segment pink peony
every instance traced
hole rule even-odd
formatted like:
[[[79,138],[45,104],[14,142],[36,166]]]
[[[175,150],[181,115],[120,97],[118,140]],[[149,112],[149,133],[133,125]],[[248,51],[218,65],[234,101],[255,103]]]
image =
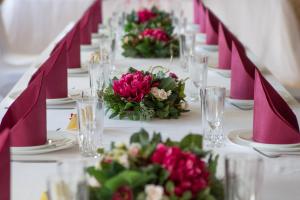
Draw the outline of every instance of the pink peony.
[[[170,72],[169,74],[169,78],[170,77],[176,80],[178,79],[178,76],[174,73]]]
[[[147,37],[157,40],[161,41],[168,42],[170,39],[166,32],[163,30],[159,28],[154,28],[156,29],[145,29],[141,34],[142,37]]]
[[[133,200],[133,195],[132,190],[128,187],[124,186],[122,187],[121,187],[113,194],[112,199],[113,200]]]
[[[138,14],[138,21],[139,23],[143,23],[149,21],[151,19],[156,17],[156,14],[152,12],[153,11],[147,9],[143,9],[143,10],[138,11],[137,16]]]
[[[182,196],[185,191],[191,191],[194,196],[200,191],[204,189],[208,186],[209,177],[209,173],[207,169],[204,161],[203,161],[195,155],[189,152],[183,152],[180,148],[176,147],[168,147],[162,144],[159,144],[156,149],[151,158],[152,162],[162,165],[170,174],[169,179],[173,181],[175,185],[175,195]]]
[[[113,87],[114,93],[124,98],[128,101],[133,102],[141,102],[145,96],[145,95],[149,94],[151,88],[151,84],[152,78],[150,75],[144,75],[142,71],[137,71],[133,73],[129,73],[122,75],[122,77],[118,80],[114,80],[113,83]]]

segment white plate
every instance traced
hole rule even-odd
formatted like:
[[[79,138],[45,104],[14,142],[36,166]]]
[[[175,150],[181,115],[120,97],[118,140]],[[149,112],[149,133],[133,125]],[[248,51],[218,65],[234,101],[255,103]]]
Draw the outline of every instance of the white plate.
[[[233,99],[229,97],[227,97],[226,100],[230,103],[234,104],[238,106],[247,107],[253,107],[254,103],[254,100],[247,100]]]
[[[74,103],[75,101],[74,99],[70,97],[66,97],[66,98],[49,99],[46,100],[48,106],[49,105],[58,105],[67,104]],[[9,98],[13,99],[14,100],[18,98],[22,92],[23,91],[14,91],[16,92],[12,92],[9,94]]]
[[[299,143],[295,144],[267,144],[255,142],[252,139],[252,130],[233,130],[235,131],[231,131],[227,136],[229,140],[233,143],[241,146],[253,148],[252,147],[258,148],[261,150],[271,152],[299,152],[300,154],[300,145]],[[247,137],[244,136],[246,135]]]
[[[68,74],[81,74],[89,72],[88,71],[88,69],[82,68],[68,68]]]
[[[12,154],[17,155],[31,155],[42,154],[52,152],[69,148],[75,145],[77,140],[76,139],[75,135],[67,132],[58,131],[60,132],[50,131],[48,131],[48,139],[55,141],[54,144],[47,144],[36,147],[15,147],[11,148],[11,150]]]
[[[208,66],[208,69],[217,73],[226,78],[230,78],[231,76],[231,70],[223,69],[215,68],[217,67]]]
[[[218,51],[218,45],[213,45],[203,44],[202,47],[203,49],[210,52],[211,51]]]

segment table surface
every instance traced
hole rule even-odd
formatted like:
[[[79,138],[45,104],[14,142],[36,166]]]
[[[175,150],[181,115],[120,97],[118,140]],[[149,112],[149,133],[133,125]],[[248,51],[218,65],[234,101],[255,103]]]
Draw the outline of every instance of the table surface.
[[[162,133],[164,137],[170,137],[173,139],[179,139],[190,132],[200,133],[201,114],[199,104],[191,102],[190,106],[191,112],[185,114],[177,120],[155,120],[143,122],[113,119],[105,118],[103,144],[108,145],[111,141],[124,142],[128,142],[131,133],[138,130],[142,127],[150,131],[158,131]],[[298,170],[300,165],[295,158],[268,160],[265,166],[265,178],[263,186],[263,199],[269,200],[290,199],[296,199],[300,194],[298,187],[300,180],[300,174]],[[18,162],[12,161],[12,200],[30,200],[39,199],[42,192],[46,190],[46,181],[48,176],[56,172],[56,163],[32,163]],[[230,131],[238,129],[251,129],[253,120],[253,111],[242,111],[226,103],[225,107],[224,122],[224,134],[227,135]],[[175,59],[170,65],[169,59],[135,59],[118,57],[116,61],[116,67],[124,72],[129,65],[138,68],[146,68],[150,66],[160,65],[165,66],[183,78],[188,77],[187,73],[182,71],[179,65],[179,61]],[[36,62],[32,65],[15,86],[11,92],[23,90],[31,76],[40,64],[47,59],[49,53],[59,39],[71,28],[74,23],[70,23],[40,56]],[[68,124],[70,114],[77,110],[47,109],[47,126],[48,130],[65,129]],[[31,156],[31,160],[49,160],[53,159],[57,160],[80,158],[78,147],[73,148],[53,153]],[[222,176],[222,159],[223,155],[234,152],[245,154],[251,154],[255,152],[249,148],[236,145],[226,139],[224,146],[213,150],[221,156],[219,170],[220,176]],[[80,77],[68,77],[68,88],[81,90],[89,88],[89,80],[87,75]],[[212,71],[208,71],[208,85],[221,86],[226,87],[228,90],[230,86],[230,79],[221,76]],[[7,108],[13,101],[8,95],[0,104],[0,120],[7,110]],[[265,76],[277,90],[289,95],[287,91],[269,74]],[[288,102],[299,119],[300,113],[300,106],[296,100],[289,96]]]

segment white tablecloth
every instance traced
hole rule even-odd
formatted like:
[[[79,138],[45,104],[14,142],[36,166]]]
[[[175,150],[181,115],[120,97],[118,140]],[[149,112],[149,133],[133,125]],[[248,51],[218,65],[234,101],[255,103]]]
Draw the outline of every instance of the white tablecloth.
[[[198,104],[191,104],[191,112],[184,114],[179,120],[155,120],[147,122],[137,122],[133,121],[112,119],[105,119],[105,125],[103,142],[106,146],[112,141],[118,141],[127,142],[131,133],[138,130],[143,127],[150,131],[156,130],[162,132],[164,137],[170,137],[174,139],[179,139],[189,132],[200,132],[200,110]],[[270,160],[266,167],[263,189],[263,199],[268,200],[297,199],[300,194],[299,186],[300,182],[300,173],[296,170],[300,168],[300,163],[295,160],[284,160],[277,159]],[[56,168],[54,163],[28,163],[12,162],[12,200],[28,200],[39,199],[41,193],[46,190],[46,181],[48,176],[54,173]],[[226,136],[229,131],[237,129],[251,129],[252,125],[252,111],[242,111],[232,106],[226,104],[224,124],[224,132]],[[160,59],[129,59],[119,58],[117,61],[117,67],[124,70],[125,67],[132,66],[139,68],[147,66],[159,64],[168,67],[182,77],[186,77],[188,75],[181,71],[177,59],[170,65],[168,60]],[[48,130],[64,129],[68,124],[70,114],[76,112],[75,110],[57,110],[49,109],[47,112],[47,124]],[[32,159],[44,160],[53,159],[63,159],[80,157],[77,146],[70,149],[48,154],[33,156]],[[234,145],[227,140],[224,147],[214,150],[221,155],[227,154],[231,152],[250,153],[254,153],[251,149]],[[230,79],[224,78],[209,70],[208,81],[208,85],[221,85],[229,89]],[[69,77],[68,82],[69,88],[84,89],[88,88],[89,82],[87,77]],[[14,88],[13,91],[17,91],[22,89],[26,86],[31,75],[36,69],[33,65],[24,75]],[[12,99],[6,97],[0,105],[0,119],[6,111],[6,107],[12,103]],[[51,43],[47,49],[42,53],[35,65],[40,63],[47,58],[50,51],[55,43]],[[300,113],[300,105],[294,100],[290,98],[289,102],[299,119]],[[281,91],[287,91],[270,75],[266,76],[276,88]],[[219,172],[222,176],[222,162],[220,159]],[[71,27],[69,27],[55,40],[58,40]]]

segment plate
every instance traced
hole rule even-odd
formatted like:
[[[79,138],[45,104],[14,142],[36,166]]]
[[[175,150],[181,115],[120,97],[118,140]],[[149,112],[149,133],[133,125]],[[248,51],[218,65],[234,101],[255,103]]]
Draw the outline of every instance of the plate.
[[[26,147],[13,147],[12,146],[11,151],[13,155],[31,155],[42,154],[61,150],[69,148],[75,145],[77,140],[73,133],[71,134],[67,132],[58,131],[60,132],[52,131],[48,131],[48,141],[45,145]],[[51,140],[53,142],[48,142]]]
[[[68,68],[68,74],[81,74],[89,72],[88,71],[88,69],[82,68]]]
[[[300,145],[299,143],[295,144],[269,144],[259,143],[252,140],[252,130],[247,130],[243,129],[245,130],[235,130],[230,132],[227,136],[229,140],[233,143],[241,146],[253,148],[252,147],[258,148],[261,150],[271,152],[300,152]]]
[[[233,99],[229,97],[226,98],[226,99],[229,103],[234,104],[237,106],[248,107],[253,107],[254,103],[254,100],[247,100]]]
[[[217,73],[226,78],[230,78],[231,76],[231,70],[223,69],[215,68],[217,67],[208,66],[208,69]]]
[[[218,45],[213,45],[203,44],[202,47],[204,50],[209,51],[218,51]]]

